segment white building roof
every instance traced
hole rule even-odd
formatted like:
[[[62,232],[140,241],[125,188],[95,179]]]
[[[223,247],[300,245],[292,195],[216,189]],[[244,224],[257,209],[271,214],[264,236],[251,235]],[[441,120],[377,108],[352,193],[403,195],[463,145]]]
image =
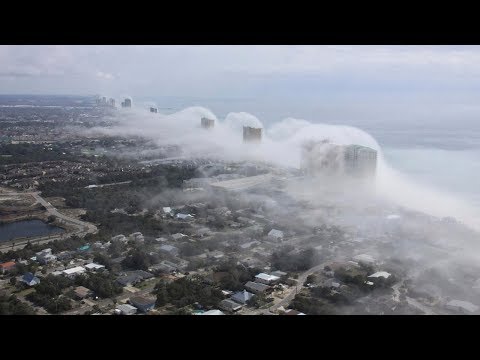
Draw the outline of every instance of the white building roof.
[[[85,268],[81,266],[76,266],[78,267],[71,268],[63,271],[64,274],[69,275],[77,273],[81,273],[85,272]]]
[[[170,213],[172,211],[171,207],[163,207],[163,212],[166,213]]]
[[[368,276],[370,278],[374,277],[372,278],[384,277],[386,279],[391,276],[391,274],[387,272],[383,271],[380,271]]]
[[[277,276],[271,275],[264,273],[260,273],[254,277],[256,278],[270,282],[271,281],[275,281],[281,279]]]
[[[103,265],[98,264],[94,263],[90,263],[84,266],[86,267],[84,268],[91,269],[89,270],[94,269],[98,269],[105,268],[105,266]]]
[[[446,304],[446,305],[450,307],[461,308],[468,311],[469,312],[476,312],[479,308],[478,306],[466,301],[456,300],[451,300],[451,301]]]
[[[224,315],[224,313],[222,311],[218,310],[208,310],[210,311],[205,311],[207,312],[196,314],[199,315]]]
[[[374,263],[375,261],[375,259],[371,256],[367,254],[360,254],[353,257],[354,260],[363,262],[368,263]]]
[[[268,236],[271,236],[276,238],[280,238],[284,237],[284,233],[281,231],[276,229],[272,229],[268,234]]]

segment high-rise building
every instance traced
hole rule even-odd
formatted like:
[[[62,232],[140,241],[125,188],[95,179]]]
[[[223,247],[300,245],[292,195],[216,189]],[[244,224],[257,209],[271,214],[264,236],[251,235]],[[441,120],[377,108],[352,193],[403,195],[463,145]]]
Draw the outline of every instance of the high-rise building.
[[[207,129],[213,128],[215,123],[215,120],[206,118],[207,117],[202,117],[201,120],[201,127]]]
[[[350,145],[345,147],[344,160],[345,158],[345,168],[346,172],[351,174],[363,176],[369,176],[376,173],[377,161],[377,151],[373,149],[364,146],[356,145]]]
[[[320,174],[327,175],[347,175],[365,177],[370,177],[375,175],[377,162],[377,151],[368,147],[357,145],[336,145],[324,140],[322,141],[315,141],[309,142],[303,145],[302,154],[302,159],[301,168],[307,173],[311,175],[316,175]]]
[[[153,113],[158,113],[158,109],[154,107],[150,107],[150,112]]]
[[[103,104],[107,104],[107,98],[106,97],[102,97],[102,102]]]
[[[262,136],[262,128],[255,128],[247,126],[243,126],[243,141],[246,142],[250,142],[257,143],[261,142]]]
[[[130,108],[131,106],[131,99],[127,98],[121,103],[122,108],[123,107],[127,107]]]
[[[111,98],[109,100],[109,105],[113,107],[115,107],[115,99]]]

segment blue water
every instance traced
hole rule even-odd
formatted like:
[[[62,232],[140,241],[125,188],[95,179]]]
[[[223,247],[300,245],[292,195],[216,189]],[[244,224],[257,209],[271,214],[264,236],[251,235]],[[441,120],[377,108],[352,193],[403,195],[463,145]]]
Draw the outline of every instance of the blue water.
[[[46,223],[40,220],[24,220],[6,224],[0,224],[0,242],[7,241],[22,237],[31,237],[42,236],[64,232],[65,230],[59,227],[52,225]]]

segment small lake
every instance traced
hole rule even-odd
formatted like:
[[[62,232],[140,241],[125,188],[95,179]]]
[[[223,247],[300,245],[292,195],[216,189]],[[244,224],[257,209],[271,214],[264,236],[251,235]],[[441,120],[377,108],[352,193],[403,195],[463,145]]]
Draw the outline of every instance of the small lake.
[[[61,233],[65,231],[65,230],[59,227],[52,225],[46,223],[40,220],[23,220],[15,222],[6,224],[0,224],[0,242],[4,242],[15,239],[21,237],[28,237],[45,236],[51,234]]]

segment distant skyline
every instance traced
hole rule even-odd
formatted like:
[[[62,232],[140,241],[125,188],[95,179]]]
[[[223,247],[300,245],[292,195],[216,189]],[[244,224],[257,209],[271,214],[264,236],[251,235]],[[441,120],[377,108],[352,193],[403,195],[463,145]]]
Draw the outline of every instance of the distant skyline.
[[[16,46],[0,46],[0,94],[92,94],[99,93],[117,97],[127,94],[136,97],[161,96],[222,97],[251,97],[314,96],[345,97],[355,100],[377,95],[405,96],[414,94],[454,98],[461,94],[472,98],[480,89],[480,46],[288,46],[261,45],[249,46],[200,46],[112,46],[29,46],[20,45]]]

